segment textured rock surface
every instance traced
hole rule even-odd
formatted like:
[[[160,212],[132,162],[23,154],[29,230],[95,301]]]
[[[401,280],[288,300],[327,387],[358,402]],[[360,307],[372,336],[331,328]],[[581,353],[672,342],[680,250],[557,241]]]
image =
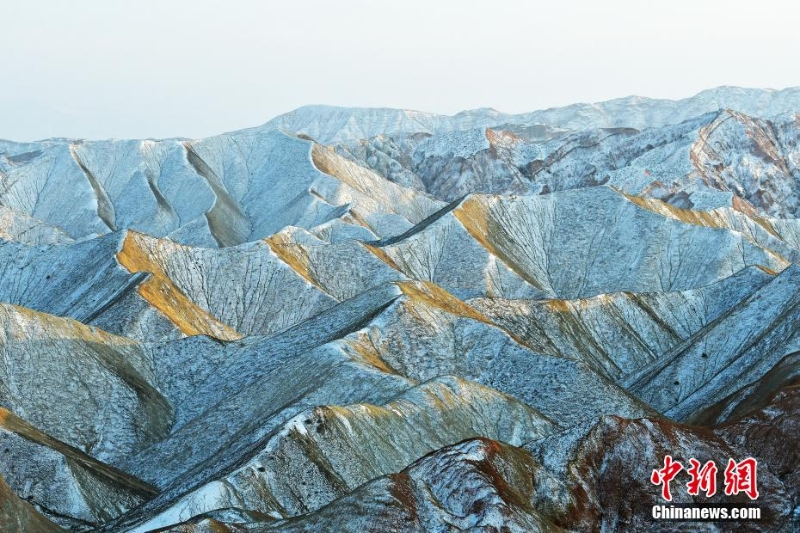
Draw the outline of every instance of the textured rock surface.
[[[259,127],[205,139],[0,142],[0,529],[4,531],[202,532],[287,531],[795,531],[800,511],[799,421],[800,321],[800,174],[800,90],[760,91],[721,87],[678,102],[634,98],[514,115],[483,108],[449,117],[390,109],[302,108]],[[650,508],[662,500],[650,476],[668,454],[681,461],[757,457],[762,522],[663,524],[650,520]],[[746,495],[726,496],[720,490],[711,503],[748,503]],[[679,502],[708,503],[676,488]]]
[[[418,461],[399,473],[375,479],[343,498],[315,513],[285,522],[244,525],[245,531],[311,531],[324,530],[347,531],[402,531],[419,532],[445,530],[505,531],[522,532],[562,532],[537,508],[550,506],[554,495],[549,491],[559,485],[522,450],[487,440],[471,440],[439,451]],[[179,532],[197,532],[214,523],[202,518],[198,523],[188,523],[169,530]]]
[[[47,225],[22,213],[12,210],[0,205],[0,239],[11,241],[23,242],[30,244],[55,244],[65,242],[69,242],[72,240],[62,231],[55,227]]]
[[[196,141],[46,141],[36,146],[3,142],[0,147],[6,157],[22,162],[2,168],[4,185],[0,192],[0,204],[62,229],[69,237],[80,238],[130,228],[155,236],[169,236],[176,241],[203,246],[231,246],[265,237],[288,225],[310,227],[354,213],[362,213],[367,225],[387,231],[407,228],[435,210],[441,203],[408,189],[404,189],[308,141],[273,130],[260,133],[247,131]],[[69,195],[61,194],[65,187],[71,191]]]
[[[22,531],[34,533],[53,533],[65,531],[37,512],[35,508],[16,495],[0,477],[0,527],[5,531]]]
[[[0,447],[3,451],[3,461],[0,465],[0,474],[15,492],[56,523],[73,530],[90,530],[120,515],[154,496],[157,492],[154,488],[118,470],[109,467],[71,447],[42,433],[5,409],[0,409]]]
[[[172,407],[154,385],[154,374],[145,353],[137,343],[125,338],[117,337],[68,319],[59,318],[4,304],[0,308],[0,404],[41,430],[101,460],[116,463],[133,452],[168,435],[173,418]]]
[[[800,291],[794,285],[800,277],[800,271],[794,264],[759,290],[627,380],[629,388],[662,412],[678,420],[692,420],[696,415],[748,383],[760,379],[786,356],[797,351],[796,328],[796,298],[800,296]]]
[[[800,130],[795,107],[775,108],[771,114],[750,116],[741,106],[677,120],[659,128],[653,123],[640,126],[634,121],[609,129],[592,129],[559,136],[547,142],[497,127],[429,135],[408,134],[392,137],[381,136],[364,141],[344,141],[337,148],[344,156],[360,162],[392,181],[429,193],[450,202],[470,192],[533,194],[608,184],[632,194],[661,199],[675,206],[706,209],[730,205],[732,198],[739,199],[765,216],[796,217],[799,204],[797,186]]]
[[[543,295],[561,298],[581,298],[609,292],[624,291],[646,292],[682,290],[701,287],[733,274],[749,266],[759,266],[773,272],[782,270],[788,263],[773,252],[756,245],[737,232],[687,223],[656,215],[609,188],[603,187],[524,197],[470,196],[436,219],[398,237],[377,243],[373,250],[411,278],[435,282],[459,297],[491,296],[510,297],[508,293]]]
[[[642,368],[719,317],[772,279],[770,275],[757,268],[747,268],[734,275],[702,288],[676,292],[626,293],[612,293],[579,300],[508,300],[496,298],[473,298],[469,303],[506,330],[515,332],[525,344],[538,352],[583,360],[594,369],[617,381]]]
[[[728,459],[747,456],[749,449],[733,446],[707,428],[677,425],[663,420],[628,420],[615,417],[603,417],[596,423],[545,439],[528,446],[534,457],[557,478],[563,481],[574,500],[565,506],[562,524],[572,530],[675,531],[683,524],[686,531],[746,531],[754,529],[752,524],[653,523],[650,512],[653,505],[662,504],[661,489],[650,482],[649,476],[667,454],[687,465],[692,457],[702,461],[713,460],[719,465],[727,464]],[[790,531],[793,523],[793,510],[796,505],[796,492],[769,469],[761,467],[758,473],[762,496],[758,503],[763,507],[768,530]],[[727,496],[720,490],[712,497],[688,495],[684,487],[689,475],[684,474],[674,482],[673,501],[677,503],[750,503],[746,495]],[[724,486],[723,472],[719,471],[717,481],[719,488]],[[780,435],[772,435],[772,444],[776,445]]]
[[[412,389],[382,406],[368,404],[317,407],[289,420],[246,463],[224,476],[193,491],[135,530],[142,531],[183,520],[218,509],[239,507],[277,518],[291,517],[317,510],[374,478],[394,473],[426,454],[448,445],[470,438],[485,436],[518,445],[554,432],[559,426],[530,408],[496,392],[456,378],[441,378]]]

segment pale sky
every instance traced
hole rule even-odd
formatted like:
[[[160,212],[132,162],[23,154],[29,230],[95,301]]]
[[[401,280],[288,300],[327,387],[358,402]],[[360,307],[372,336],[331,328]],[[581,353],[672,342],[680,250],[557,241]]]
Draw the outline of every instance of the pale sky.
[[[800,3],[795,0],[636,0],[574,1],[368,0],[263,0],[0,0],[3,27],[0,31],[0,139],[29,140],[51,137],[122,138],[185,136],[200,137],[256,125],[305,104],[398,107],[450,114],[469,108],[492,107],[508,112],[522,112],[579,102],[592,102],[634,94],[662,98],[681,98],[718,85],[781,88],[800,84]]]

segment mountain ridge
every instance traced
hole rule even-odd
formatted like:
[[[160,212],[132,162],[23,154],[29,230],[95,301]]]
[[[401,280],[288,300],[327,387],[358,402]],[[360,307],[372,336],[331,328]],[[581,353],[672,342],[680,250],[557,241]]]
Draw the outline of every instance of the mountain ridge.
[[[670,531],[672,524],[650,521],[650,509],[664,500],[650,476],[668,453],[680,461],[757,458],[762,521],[743,524],[742,530],[791,532],[800,513],[800,458],[794,437],[800,427],[800,335],[795,331],[800,309],[800,88],[766,91],[722,87],[676,102],[633,97],[511,116],[486,108],[449,117],[390,109],[305,108],[265,126],[201,139],[0,143],[0,458],[0,528],[115,533],[135,532],[394,531],[400,533],[482,528],[488,531]],[[673,485],[678,503],[746,504],[747,495],[693,496]]]
[[[513,118],[521,119],[539,115],[545,116],[576,109],[603,108],[644,102],[652,104],[672,105],[679,107],[697,101],[720,99],[718,105],[707,112],[728,107],[736,110],[737,105],[726,105],[733,97],[734,93],[745,94],[750,98],[756,94],[764,98],[776,96],[795,101],[800,97],[800,86],[794,86],[781,89],[744,87],[732,85],[723,85],[710,89],[706,89],[688,97],[678,98],[654,98],[638,95],[632,95],[593,102],[584,102],[515,113],[506,113],[491,107],[485,107],[463,110],[451,115],[407,108],[342,106],[329,104],[312,104],[304,105],[273,117],[263,124],[226,131],[217,135],[223,135],[267,129],[279,128],[278,124],[291,122],[290,118],[298,115],[305,116],[315,116],[349,112],[356,114],[384,113],[398,115],[407,115],[409,121],[421,120],[421,126],[426,121],[444,120],[451,119],[456,123],[468,124],[476,116],[487,120],[492,116],[495,120]],[[10,139],[0,138],[0,144],[33,144],[49,142],[58,143],[71,142],[84,140],[94,142],[105,140],[112,141],[127,141],[135,139],[128,138],[88,139],[56,136],[32,141],[16,142]],[[141,140],[158,141],[186,141],[202,139],[207,137],[172,136],[160,138],[148,137]],[[333,139],[314,139],[322,143],[333,142]],[[764,115],[764,112],[754,111],[747,114]],[[503,123],[487,124],[482,127],[498,126]],[[300,130],[294,131],[290,130],[294,133],[307,133]],[[781,113],[768,112],[767,116]],[[335,139],[339,141],[347,139]]]

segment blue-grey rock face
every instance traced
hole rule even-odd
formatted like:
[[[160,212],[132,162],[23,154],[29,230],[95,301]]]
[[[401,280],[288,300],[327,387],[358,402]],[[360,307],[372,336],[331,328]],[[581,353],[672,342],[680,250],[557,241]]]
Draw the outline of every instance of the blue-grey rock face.
[[[767,519],[753,526],[764,531],[789,531],[800,491],[798,375],[800,273],[800,92],[718,88],[678,102],[634,98],[512,115],[484,108],[448,117],[406,110],[305,107],[254,128],[203,139],[0,142],[0,528],[6,531],[484,531],[657,530],[643,510],[660,501],[649,476],[664,457],[758,458]]]

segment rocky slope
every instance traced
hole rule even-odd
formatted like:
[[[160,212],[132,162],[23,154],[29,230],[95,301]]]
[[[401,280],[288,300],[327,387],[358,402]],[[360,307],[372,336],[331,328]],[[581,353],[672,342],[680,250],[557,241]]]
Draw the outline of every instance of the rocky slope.
[[[763,216],[784,218],[796,216],[798,207],[797,181],[800,161],[797,104],[773,115],[749,115],[735,108],[716,111],[657,128],[651,123],[639,129],[621,127],[583,130],[543,142],[508,129],[488,128],[446,133],[382,135],[364,140],[342,142],[336,149],[345,156],[360,162],[392,181],[430,193],[446,201],[451,201],[471,192],[536,194],[567,189],[609,185],[635,195],[661,199],[677,207],[708,209],[733,206],[742,209],[753,209]]]
[[[676,103],[636,98],[514,115],[483,109],[448,117],[391,109],[302,108],[255,128],[204,139],[0,142],[0,528],[4,531],[204,532],[279,531],[794,531],[800,524],[799,397],[800,199],[800,90],[768,91],[719,88]],[[709,498],[686,494],[684,472],[672,484],[677,503],[749,504],[748,496],[723,494],[727,459],[757,458],[760,522],[654,522],[649,509],[664,502],[651,476],[667,456],[717,461],[719,493]]]

